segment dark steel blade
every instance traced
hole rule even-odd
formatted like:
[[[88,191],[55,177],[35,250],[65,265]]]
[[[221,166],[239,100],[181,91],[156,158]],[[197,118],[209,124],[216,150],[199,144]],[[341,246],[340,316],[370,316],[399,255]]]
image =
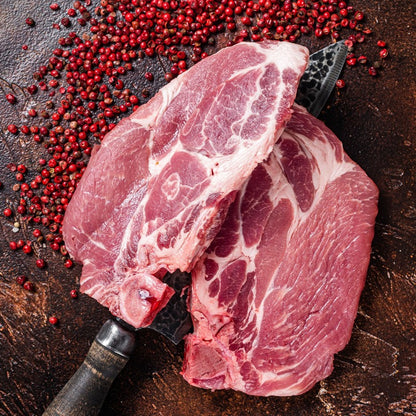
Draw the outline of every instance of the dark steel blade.
[[[185,335],[191,331],[192,327],[192,321],[187,308],[187,300],[188,288],[191,282],[191,278],[190,274],[178,271],[177,271],[172,274],[167,274],[165,277],[164,282],[174,289],[175,293],[167,304],[157,315],[149,327],[164,335],[176,345],[182,340]]]
[[[319,115],[333,89],[338,78],[343,68],[348,51],[344,41],[340,41],[324,48],[314,53],[310,56],[308,66],[304,74],[301,78],[296,99],[297,103],[305,107],[310,113],[316,117]]]

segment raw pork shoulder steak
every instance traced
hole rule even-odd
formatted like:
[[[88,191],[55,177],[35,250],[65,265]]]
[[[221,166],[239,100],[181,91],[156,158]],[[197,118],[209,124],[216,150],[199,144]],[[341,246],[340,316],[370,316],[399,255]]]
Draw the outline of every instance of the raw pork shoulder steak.
[[[236,198],[219,233],[192,272],[191,312],[193,316],[195,332],[187,337],[183,374],[186,380],[196,386],[212,389],[232,388],[254,395],[294,395],[303,393],[332,372],[334,354],[343,348],[349,340],[368,266],[377,206],[378,190],[370,179],[344,152],[340,142],[329,129],[299,106],[295,106],[294,114],[268,160],[257,167]]]
[[[71,255],[83,264],[81,290],[109,308],[111,312],[136,327],[148,325],[174,292],[159,279],[168,271],[190,270],[216,234],[237,191],[259,162],[267,158],[290,116],[299,80],[308,62],[307,48],[285,42],[265,42],[260,44],[243,43],[224,49],[196,65],[163,88],[150,101],[124,120],[105,137],[99,150],[95,152],[66,212],[63,228],[65,243]]]

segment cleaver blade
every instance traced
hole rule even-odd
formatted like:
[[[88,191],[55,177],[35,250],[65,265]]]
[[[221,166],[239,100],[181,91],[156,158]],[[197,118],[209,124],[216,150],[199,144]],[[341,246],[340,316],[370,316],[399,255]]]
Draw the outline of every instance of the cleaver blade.
[[[345,41],[338,41],[310,55],[308,66],[300,81],[297,95],[295,101],[306,108],[313,116],[317,117],[327,101],[335,85],[344,65],[348,51]]]

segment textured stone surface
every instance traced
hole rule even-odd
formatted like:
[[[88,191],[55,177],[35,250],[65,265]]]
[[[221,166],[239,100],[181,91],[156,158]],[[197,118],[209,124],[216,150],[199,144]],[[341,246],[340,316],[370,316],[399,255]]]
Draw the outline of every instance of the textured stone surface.
[[[381,38],[389,42],[390,57],[378,78],[368,77],[363,68],[345,69],[343,76],[349,86],[340,93],[334,93],[321,117],[341,139],[351,157],[364,168],[380,188],[381,196],[371,263],[351,341],[345,350],[336,355],[334,373],[305,395],[287,398],[259,398],[229,391],[211,392],[190,387],[179,375],[183,345],[176,346],[149,330],[139,332],[139,345],[133,357],[114,384],[102,412],[104,416],[161,415],[230,416],[259,415],[355,415],[416,414],[416,170],[415,39],[415,8],[413,0],[394,0],[390,2],[370,2],[363,0],[351,0],[350,4],[365,11],[374,33],[366,49],[374,57],[378,50],[374,42]],[[60,258],[41,246],[38,251],[48,260],[48,268],[44,272],[35,267],[35,257],[9,251],[8,241],[16,238],[8,221],[0,216],[0,415],[39,415],[81,363],[98,329],[108,316],[108,312],[94,301],[82,295],[76,300],[70,298],[69,291],[77,286],[80,268],[64,269]],[[72,2],[62,0],[60,12],[52,13],[47,2],[13,0],[1,3],[0,12],[0,179],[5,185],[0,192],[0,213],[9,201],[16,201],[16,194],[10,189],[15,181],[6,164],[24,162],[33,173],[43,149],[29,140],[16,139],[6,132],[8,123],[23,124],[27,107],[38,104],[38,96],[30,97],[23,89],[33,82],[30,74],[47,60],[62,33],[51,28]],[[141,92],[140,76],[153,64],[157,73],[155,88],[160,87],[163,71],[156,60],[137,64],[133,86]],[[25,274],[35,283],[35,293],[25,292],[13,281],[18,274]],[[19,103],[12,107],[3,96],[11,89],[19,96]],[[54,327],[46,321],[52,313],[59,317],[61,325]],[[23,22],[30,15],[36,22],[35,28],[30,28]],[[308,38],[301,40],[315,51],[324,44],[311,44]],[[29,231],[24,227],[19,235],[29,237]],[[29,45],[29,51],[21,51],[24,43]]]

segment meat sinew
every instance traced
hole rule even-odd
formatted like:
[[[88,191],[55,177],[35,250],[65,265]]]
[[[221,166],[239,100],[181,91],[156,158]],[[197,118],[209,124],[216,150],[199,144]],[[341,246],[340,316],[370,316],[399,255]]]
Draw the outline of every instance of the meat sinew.
[[[168,271],[190,270],[216,234],[237,191],[259,162],[267,158],[290,116],[299,80],[307,64],[308,53],[306,48],[285,42],[264,42],[260,44],[243,43],[224,49],[196,65],[163,88],[150,101],[124,120],[105,137],[100,148],[92,156],[87,169],[66,212],[63,228],[64,239],[69,252],[78,261],[83,263],[81,290],[96,299],[114,314],[136,327],[147,325],[167,302],[173,291],[159,279]]]
[[[299,106],[294,107],[295,112],[267,161],[257,167],[231,206],[221,230],[192,272],[191,312],[193,317],[195,332],[186,339],[183,375],[188,382],[199,387],[214,389],[232,388],[254,395],[294,395],[303,393],[332,372],[334,354],[342,349],[349,340],[368,266],[377,207],[378,189],[360,168],[344,153],[341,143],[329,129]]]

